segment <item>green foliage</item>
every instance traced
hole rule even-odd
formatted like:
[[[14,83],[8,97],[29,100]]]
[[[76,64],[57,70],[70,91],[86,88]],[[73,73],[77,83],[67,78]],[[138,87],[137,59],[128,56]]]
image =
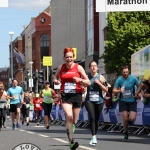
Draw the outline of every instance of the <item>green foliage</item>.
[[[107,69],[107,72],[110,73],[115,72],[120,73],[120,70],[121,66],[126,65],[131,65],[131,55],[135,52],[139,50],[149,44],[150,44],[150,12],[117,12],[113,13],[108,13],[108,31],[106,37],[106,44],[105,51],[102,57],[104,59],[104,63]]]

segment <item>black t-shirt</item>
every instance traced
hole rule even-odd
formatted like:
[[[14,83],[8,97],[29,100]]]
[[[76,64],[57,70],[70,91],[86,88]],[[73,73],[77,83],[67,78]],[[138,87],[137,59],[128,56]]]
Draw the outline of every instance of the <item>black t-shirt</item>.
[[[24,102],[27,104],[31,103],[30,102],[30,98],[24,98]]]
[[[144,83],[148,86],[148,89],[146,91],[149,95],[150,93],[150,84],[148,80],[147,79]]]
[[[22,105],[22,108],[26,108],[26,104],[27,104],[31,103],[30,102],[30,98],[26,98],[25,96],[24,101],[25,103],[27,103]]]

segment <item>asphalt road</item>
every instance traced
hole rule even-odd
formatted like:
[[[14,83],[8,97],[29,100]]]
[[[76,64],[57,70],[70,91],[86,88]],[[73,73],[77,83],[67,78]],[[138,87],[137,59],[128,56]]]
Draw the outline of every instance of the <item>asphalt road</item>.
[[[14,147],[22,143],[31,143],[38,146],[41,150],[69,150],[68,141],[66,133],[65,128],[64,126],[51,126],[48,130],[44,128],[43,123],[38,126],[34,123],[30,123],[29,127],[25,125],[21,126],[21,129],[14,130],[16,131],[11,130],[11,121],[6,121],[7,127],[7,128],[0,131],[0,150],[13,150]],[[122,142],[123,137],[123,133],[112,133],[104,131],[99,130],[97,135],[98,143],[95,147],[89,145],[89,142],[91,137],[90,130],[87,128],[77,128],[74,135],[75,141],[76,141],[80,144],[79,148],[76,149],[81,150],[149,150],[150,148],[150,138],[145,136],[130,135],[129,140],[128,142]],[[20,146],[20,150],[25,150],[27,149],[22,149]],[[32,150],[38,150],[34,148],[33,148]]]

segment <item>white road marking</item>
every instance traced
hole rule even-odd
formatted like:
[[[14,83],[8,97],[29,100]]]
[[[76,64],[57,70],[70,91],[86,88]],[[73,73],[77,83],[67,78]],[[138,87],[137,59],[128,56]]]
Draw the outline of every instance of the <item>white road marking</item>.
[[[45,127],[43,126],[30,126],[33,127],[38,127],[36,128]]]
[[[79,147],[87,150],[97,150],[92,148],[91,148],[80,145]]]
[[[34,134],[36,133],[28,131],[27,132],[27,133]]]
[[[44,137],[50,137],[45,135],[40,134],[37,135]]]
[[[92,148],[91,148],[80,145],[79,147],[87,150],[97,150]],[[63,143],[70,143],[66,141],[58,138],[52,138],[55,140],[59,141]]]
[[[58,138],[52,138],[55,140],[59,141],[63,143],[69,143],[69,142],[62,140]]]
[[[79,147],[86,150],[97,150],[95,149],[91,148],[80,145]],[[53,139],[63,143],[68,143],[66,144],[70,143],[66,141],[58,138],[53,138]],[[42,134],[41,134],[37,134],[40,136],[45,137],[50,137]],[[35,134],[37,133],[27,131],[27,133],[34,134]],[[45,127],[43,126],[31,126],[34,127]],[[26,131],[24,130],[19,130],[22,131]]]

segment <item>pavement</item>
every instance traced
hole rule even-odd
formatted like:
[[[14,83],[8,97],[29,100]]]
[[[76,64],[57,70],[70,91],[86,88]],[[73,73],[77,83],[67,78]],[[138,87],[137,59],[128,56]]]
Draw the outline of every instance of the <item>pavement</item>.
[[[68,137],[67,139],[66,131],[64,126],[58,126],[54,125],[49,128],[50,129],[45,129],[43,123],[38,126],[34,123],[30,123],[28,127],[26,124],[21,126],[21,129],[13,130],[11,128],[11,121],[6,121],[7,128],[3,129],[0,133],[0,150],[11,150],[15,147],[20,144],[25,143],[25,144],[30,143],[37,146],[38,147],[42,150],[69,150]],[[139,136],[130,134],[129,137],[129,141],[127,142],[122,142],[123,137],[123,133],[119,133],[109,132],[99,130],[97,134],[97,138],[98,142],[95,146],[90,146],[89,143],[91,136],[91,134],[89,128],[76,128],[75,134],[74,135],[75,141],[77,141],[80,146],[76,149],[79,150],[149,150],[150,148],[150,137],[144,136]],[[20,148],[17,148],[13,150],[27,150],[25,149],[39,150],[36,148],[31,148],[20,146]]]

